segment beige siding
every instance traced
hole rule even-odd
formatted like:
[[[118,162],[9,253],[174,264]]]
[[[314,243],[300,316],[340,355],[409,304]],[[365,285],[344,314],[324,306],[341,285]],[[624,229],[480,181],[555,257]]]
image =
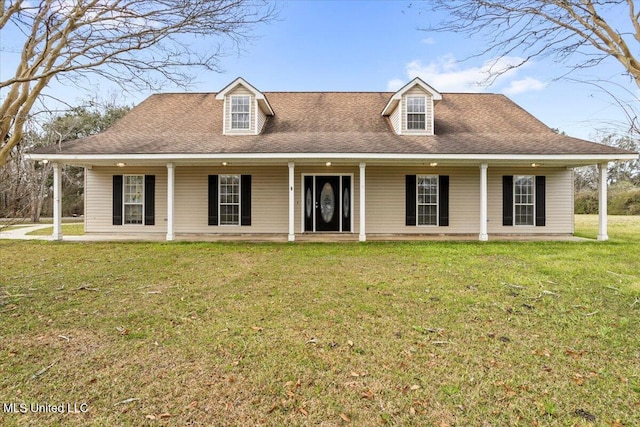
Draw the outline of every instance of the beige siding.
[[[264,126],[266,119],[266,115],[262,110],[256,103],[256,108],[255,108],[258,113],[257,117],[258,117],[258,129],[257,133],[261,132]]]
[[[255,132],[255,107],[256,101],[251,91],[242,86],[238,86],[237,88],[227,94],[225,98],[225,133],[230,134],[246,134]],[[250,96],[250,128],[247,130],[231,130],[231,97],[235,95],[246,95]]]
[[[367,219],[366,229],[368,234],[407,233],[442,234],[471,234],[479,233],[480,168],[443,168],[439,167],[403,168],[367,167],[366,183],[367,187],[366,199]],[[565,169],[537,169],[489,168],[488,181],[488,232],[495,234],[526,234],[531,233],[568,234],[573,233],[573,205],[571,172]],[[405,226],[405,178],[406,174],[445,175],[450,176],[449,227],[421,226]],[[534,174],[546,176],[546,227],[502,227],[502,175],[517,175]]]
[[[564,168],[544,169],[522,168],[488,168],[488,230],[489,234],[495,233],[500,234],[527,234],[531,233],[568,234],[573,233],[573,216],[574,208],[572,172]],[[531,226],[502,226],[502,179],[502,175],[546,175],[546,226],[541,227]]]
[[[400,103],[399,103],[394,110],[390,116],[390,120],[395,132],[398,134],[401,134],[401,110]]]
[[[270,167],[176,167],[175,200],[175,233],[288,233],[288,165]],[[208,226],[208,175],[220,175],[222,174],[246,174],[252,176],[252,226]]]
[[[410,167],[406,168],[367,167],[366,184],[366,231],[373,234],[402,233],[421,233],[432,234],[455,233],[477,233],[479,226],[479,169],[471,168]],[[405,206],[405,175],[450,175],[449,215],[450,223],[449,227],[423,226],[405,226],[405,219],[406,211]]]
[[[480,169],[475,167],[396,167],[366,166],[366,230],[368,234],[475,234],[479,232]],[[174,229],[176,233],[271,233],[286,234],[288,230],[288,167],[284,164],[280,166],[248,167],[197,167],[175,166],[175,194]],[[569,234],[573,232],[573,192],[572,172],[566,169],[498,168],[490,166],[488,170],[488,233],[493,234]],[[114,233],[166,233],[166,201],[167,175],[165,167],[95,167],[86,171],[85,224],[87,233],[109,232]],[[405,226],[405,178],[406,174],[445,175],[450,176],[449,227]],[[208,177],[212,174],[250,174],[252,178],[252,226],[208,226]],[[527,226],[511,227],[502,226],[502,175],[546,175],[546,227]],[[156,176],[156,226],[125,225],[112,226],[112,176],[118,174],[152,174]],[[348,175],[352,177],[352,233],[359,233],[359,169],[357,165],[347,166],[318,167],[295,165],[295,233],[303,232],[303,175]]]
[[[423,90],[420,86],[417,85],[412,88],[403,94],[401,104],[401,111],[402,133],[411,134],[425,134],[433,135],[433,100],[431,94]],[[406,109],[406,99],[410,96],[423,96],[427,99],[425,100],[426,126],[426,131],[407,130]]]
[[[86,170],[85,213],[85,232],[90,233],[100,233],[104,232],[121,233],[157,233],[166,232],[167,167],[128,167],[124,168],[112,167],[94,167]],[[133,225],[126,225],[116,226],[112,225],[113,175],[155,175],[156,179],[155,190],[155,226]]]

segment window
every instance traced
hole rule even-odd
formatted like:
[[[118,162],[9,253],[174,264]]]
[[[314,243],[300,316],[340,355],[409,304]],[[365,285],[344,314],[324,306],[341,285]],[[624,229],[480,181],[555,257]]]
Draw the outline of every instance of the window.
[[[534,225],[535,201],[535,176],[514,176],[514,225]]]
[[[144,175],[125,175],[123,183],[124,185],[123,199],[124,205],[124,224],[143,224],[144,206]]]
[[[220,183],[219,195],[220,225],[240,225],[240,175],[220,175],[219,181]]]
[[[406,98],[407,107],[406,105],[407,117],[407,130],[426,130],[426,118],[425,101],[425,97],[421,96],[410,96]]]
[[[240,96],[231,96],[231,130],[250,130],[250,96],[246,95]]]
[[[417,225],[438,225],[438,176],[424,176],[418,175],[416,180],[417,186]]]

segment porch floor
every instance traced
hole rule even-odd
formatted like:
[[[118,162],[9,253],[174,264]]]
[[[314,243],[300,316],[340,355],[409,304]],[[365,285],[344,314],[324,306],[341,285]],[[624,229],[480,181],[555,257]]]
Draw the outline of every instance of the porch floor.
[[[176,234],[175,242],[287,242],[287,234]],[[167,236],[163,233],[145,233],[121,235],[110,233],[90,233],[82,236],[63,236],[63,241],[76,242],[123,242],[127,241],[150,242],[164,242]],[[459,241],[478,242],[478,234],[440,234],[436,235],[420,234],[368,234],[366,240],[370,242],[395,241]],[[565,234],[511,235],[493,234],[489,236],[489,241],[593,241],[595,240]],[[359,237],[357,233],[305,233],[295,235],[295,242],[324,242],[328,243],[341,242],[358,242]],[[12,236],[6,235],[1,237],[9,239],[19,239],[27,237],[36,240],[51,240],[51,236]]]

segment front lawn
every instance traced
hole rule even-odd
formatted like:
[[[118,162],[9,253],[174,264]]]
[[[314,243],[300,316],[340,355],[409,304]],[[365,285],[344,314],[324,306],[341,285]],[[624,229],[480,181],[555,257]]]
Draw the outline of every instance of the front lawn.
[[[552,426],[640,426],[640,219],[611,219],[610,242],[440,242],[307,244],[191,243],[59,243],[36,241],[0,241],[0,403],[87,404],[87,413],[0,413],[1,425],[239,425],[279,425]],[[579,217],[577,234],[592,237],[597,234],[597,217]]]

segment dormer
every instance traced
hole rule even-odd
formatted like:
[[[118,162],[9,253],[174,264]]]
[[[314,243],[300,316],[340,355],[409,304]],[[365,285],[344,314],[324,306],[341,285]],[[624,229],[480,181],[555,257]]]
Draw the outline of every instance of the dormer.
[[[241,78],[238,78],[223,89],[216,95],[216,100],[224,100],[223,131],[224,135],[258,135],[262,130],[266,121],[266,116],[273,116],[274,112],[265,96],[253,86]]]
[[[389,116],[390,120],[395,132],[400,135],[434,135],[434,106],[438,101],[442,100],[442,95],[419,78],[415,78],[396,92],[392,96],[382,112],[382,116]]]

